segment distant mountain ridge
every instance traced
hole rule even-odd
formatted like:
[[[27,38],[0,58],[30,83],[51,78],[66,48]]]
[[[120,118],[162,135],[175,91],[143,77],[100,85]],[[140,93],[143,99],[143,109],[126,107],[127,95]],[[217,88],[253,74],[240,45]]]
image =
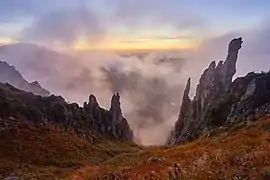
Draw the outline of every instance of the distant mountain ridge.
[[[91,80],[91,73],[87,65],[86,67],[84,63],[78,63],[79,59],[77,56],[70,55],[63,52],[59,52],[52,49],[34,44],[24,43],[15,43],[17,44],[12,44],[0,46],[0,60],[3,60],[12,65],[16,67],[24,77],[32,80],[36,80],[44,87],[52,92],[60,94],[66,98],[70,101],[83,103],[84,99],[89,95],[89,91],[92,86],[90,82]]]
[[[0,61],[0,82],[5,83],[7,83],[19,89],[29,92],[31,92],[36,95],[47,96],[51,95],[49,94],[51,93],[47,90],[41,87],[41,85],[36,81],[30,83],[26,80],[23,77],[20,73],[21,72],[17,71],[15,67],[10,65],[6,62],[4,61]]]

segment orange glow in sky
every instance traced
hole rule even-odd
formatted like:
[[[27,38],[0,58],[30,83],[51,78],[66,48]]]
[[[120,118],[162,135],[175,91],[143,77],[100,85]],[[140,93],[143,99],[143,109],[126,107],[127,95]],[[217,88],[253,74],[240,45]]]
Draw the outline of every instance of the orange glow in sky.
[[[82,39],[80,40],[72,46],[66,46],[63,44],[55,44],[54,48],[57,49],[70,49],[82,51],[93,50],[165,50],[186,49],[191,49],[197,46],[199,41],[200,40],[190,39],[146,39],[148,38],[142,39],[129,39],[125,40],[120,38],[113,38],[109,39],[110,38],[106,39],[93,41],[89,41]],[[17,42],[8,37],[0,37],[0,45],[8,44],[12,43],[16,43]]]
[[[13,43],[13,40],[9,37],[0,37],[0,45],[3,44],[8,44]]]
[[[84,40],[79,41],[74,45],[74,49],[77,50],[148,50],[155,49],[159,50],[172,49],[189,49],[193,48],[199,43],[195,40],[185,39],[129,39],[125,40],[121,39],[107,39],[102,41],[91,43]]]

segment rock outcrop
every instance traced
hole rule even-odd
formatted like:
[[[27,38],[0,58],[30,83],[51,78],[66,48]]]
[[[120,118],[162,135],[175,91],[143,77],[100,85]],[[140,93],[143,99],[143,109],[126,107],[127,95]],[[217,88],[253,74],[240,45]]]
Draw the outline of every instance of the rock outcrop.
[[[121,141],[133,141],[133,133],[126,119],[122,115],[120,107],[120,98],[119,94],[113,96],[113,101],[111,111],[104,109],[100,107],[96,98],[93,94],[89,96],[89,101],[84,103],[84,108],[75,103],[69,104],[60,96],[50,95],[52,96],[46,97],[36,96],[31,93],[28,93],[18,89],[8,84],[0,84],[0,118],[8,118],[12,117],[16,119],[33,123],[44,124],[50,124],[59,126],[70,132],[74,132],[81,137],[93,142],[93,132],[95,137],[105,137]],[[118,120],[114,119],[113,117],[118,117]]]
[[[99,105],[95,96],[91,94],[89,97],[89,101],[88,103],[84,103],[84,110],[87,114],[92,119],[91,123],[93,127],[94,125],[102,135],[107,135],[123,141],[129,141],[133,139],[133,133],[127,121],[123,116],[121,111],[120,102],[120,97],[119,93],[112,95],[111,106],[111,107],[109,111],[102,109]]]
[[[14,66],[10,66],[7,62],[3,61],[0,61],[0,82],[4,83],[8,83],[13,86],[19,89],[29,92],[31,92],[36,95],[47,96],[51,95],[49,94],[51,93],[47,90],[41,87],[39,83],[36,81],[30,83],[24,79],[20,73],[18,72]]]
[[[133,133],[131,129],[128,124],[127,120],[123,117],[120,104],[120,97],[119,93],[117,93],[113,95],[111,101],[110,113],[112,118],[111,125],[111,133],[118,139],[124,140],[128,140],[133,139]]]
[[[259,73],[261,74],[250,73],[247,75],[248,79],[248,84],[245,89],[241,94],[241,97],[237,99],[239,100],[233,104],[230,110],[230,113],[227,119],[227,123],[233,123],[245,120],[255,120],[265,116],[266,115],[270,114],[270,72],[266,73]]]
[[[224,63],[220,61],[217,66],[214,61],[210,63],[209,67],[203,72],[196,90],[196,94],[192,102],[188,96],[190,87],[190,79],[189,79],[185,90],[179,115],[179,117],[171,134],[168,140],[168,144],[174,144],[193,140],[199,137],[205,133],[208,133],[215,128],[222,126],[231,126],[237,123],[242,122],[246,123],[246,122],[260,119],[262,117],[270,115],[270,72],[256,73],[252,72],[243,77],[239,77],[232,82],[232,78],[236,71],[236,63],[238,56],[238,52],[242,44],[242,37],[231,41],[229,45],[227,58]]]
[[[111,101],[110,113],[112,114],[112,120],[114,123],[121,122],[123,119],[123,117],[120,105],[120,97],[119,93],[117,93],[113,95]]]
[[[168,143],[172,144],[187,140],[196,138],[199,134],[208,129],[213,125],[217,125],[224,122],[217,122],[212,120],[213,112],[211,111],[217,102],[218,103],[222,98],[222,97],[231,84],[232,78],[236,71],[236,63],[238,56],[238,52],[243,42],[241,38],[233,39],[229,44],[228,53],[225,62],[221,61],[216,65],[215,61],[211,62],[209,66],[203,73],[200,79],[196,90],[196,94],[192,102],[188,96],[190,87],[190,78],[188,81],[187,86],[185,90],[183,99],[178,120],[176,123],[175,128],[171,134]]]

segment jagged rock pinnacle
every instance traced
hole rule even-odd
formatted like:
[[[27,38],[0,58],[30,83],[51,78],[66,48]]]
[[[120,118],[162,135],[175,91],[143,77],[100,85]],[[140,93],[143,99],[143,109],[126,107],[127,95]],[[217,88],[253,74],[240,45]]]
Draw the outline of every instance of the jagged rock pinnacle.
[[[236,63],[238,56],[238,52],[242,46],[243,40],[242,42],[242,37],[238,38],[236,38],[232,40],[229,44],[228,50],[228,54],[224,63],[224,83],[226,84],[232,81],[232,78],[236,72]]]
[[[99,109],[100,107],[95,96],[91,94],[89,97],[89,99],[88,104],[84,105],[87,107],[85,107],[88,112],[92,115],[96,115],[100,114]]]
[[[180,110],[180,112],[178,117],[178,121],[176,122],[174,131],[171,132],[171,137],[177,137],[179,136],[181,131],[180,130],[182,129],[186,122],[184,122],[186,118],[187,114],[188,115],[191,104],[191,100],[189,96],[189,94],[191,83],[191,79],[189,78],[186,85],[183,96],[182,100],[182,104]],[[176,141],[176,139],[174,138],[169,138],[168,140],[168,144],[174,144]]]
[[[229,44],[228,49],[228,54],[224,63],[221,60],[216,67],[216,61],[211,62],[208,67],[203,73],[200,78],[199,83],[197,87],[195,97],[192,102],[189,97],[190,85],[190,80],[189,78],[183,95],[182,103],[178,119],[175,125],[175,128],[172,132],[168,141],[169,145],[175,143],[195,137],[197,133],[196,130],[201,129],[207,128],[209,119],[208,115],[208,111],[211,107],[212,104],[221,99],[222,95],[226,92],[226,90],[230,84],[234,75],[236,71],[236,63],[238,56],[238,52],[241,47],[243,42],[241,37],[232,40]]]
[[[111,102],[110,113],[111,111],[112,117],[113,122],[118,123],[116,122],[122,121],[123,118],[121,110],[120,97],[119,93],[115,93],[112,97]]]
[[[117,93],[112,96],[111,102],[111,106],[109,111],[102,109],[99,105],[97,100],[95,96],[91,94],[89,97],[89,101],[88,103],[84,103],[84,108],[88,115],[89,116],[91,117],[93,122],[90,122],[96,126],[99,132],[104,135],[109,135],[119,140],[128,141],[132,140],[133,138],[133,133],[126,119],[123,117],[120,106],[120,97],[119,93]]]
[[[184,96],[189,96],[190,89],[191,83],[191,78],[189,78],[186,85],[184,93]]]
[[[89,97],[89,101],[88,104],[92,106],[99,106],[99,105],[96,98],[92,93]]]

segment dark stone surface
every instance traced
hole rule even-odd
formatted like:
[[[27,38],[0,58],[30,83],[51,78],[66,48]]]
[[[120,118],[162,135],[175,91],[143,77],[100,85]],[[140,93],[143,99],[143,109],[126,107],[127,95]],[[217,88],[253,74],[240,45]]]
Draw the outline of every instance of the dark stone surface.
[[[52,95],[48,97],[43,97],[34,95],[15,88],[8,84],[0,84],[0,117],[5,118],[14,117],[15,119],[37,123],[58,125],[63,127],[68,131],[74,132],[83,137],[87,138],[92,132],[110,138],[123,141],[132,141],[133,137],[133,133],[126,119],[122,116],[120,106],[120,97],[118,93],[118,97],[112,105],[111,109],[115,109],[111,111],[106,110],[100,107],[96,98],[94,95],[89,95],[89,103],[84,102],[84,107],[79,107],[79,105],[75,103],[69,104],[60,96],[56,96]],[[123,117],[116,121],[113,117]]]
[[[203,73],[199,81],[194,99],[191,101],[188,95],[189,92],[190,80],[188,81],[186,90],[185,90],[179,115],[179,117],[171,134],[168,140],[168,144],[175,144],[196,139],[204,133],[214,128],[241,121],[252,120],[269,114],[270,92],[270,73],[249,73],[244,77],[237,78],[233,83],[232,79],[236,71],[236,62],[238,57],[238,53],[243,43],[242,38],[238,38],[233,40],[229,43],[228,50],[228,54],[225,61],[220,61],[216,67],[215,61],[211,62],[208,68]]]
[[[259,73],[249,72],[246,76],[237,78],[232,83],[232,78],[236,71],[236,63],[238,56],[238,52],[242,44],[242,38],[238,38],[232,40],[229,44],[227,57],[224,63],[220,61],[217,66],[214,61],[210,63],[209,67],[203,72],[196,90],[196,94],[192,102],[188,96],[190,80],[188,81],[186,90],[185,90],[179,116],[174,128],[168,140],[168,144],[174,144],[194,140],[206,132],[208,132],[212,129],[226,125],[230,125],[244,121],[253,121],[270,115],[270,72],[266,73]]]

